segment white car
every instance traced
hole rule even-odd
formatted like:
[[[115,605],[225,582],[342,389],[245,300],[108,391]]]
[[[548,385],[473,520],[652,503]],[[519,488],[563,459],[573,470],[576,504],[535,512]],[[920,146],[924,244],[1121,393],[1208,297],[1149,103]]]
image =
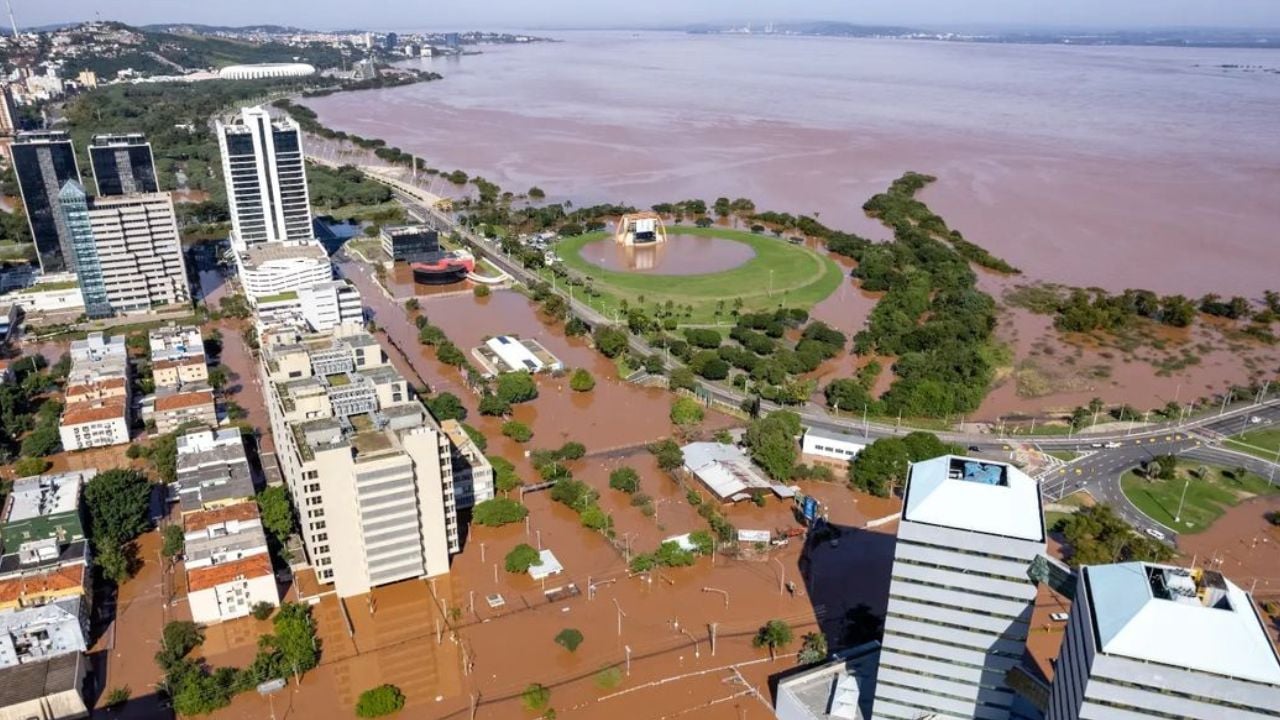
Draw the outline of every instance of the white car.
[[[1250,418],[1250,423],[1253,424],[1257,424],[1263,422],[1262,418],[1258,416],[1254,416]]]
[[[1050,613],[1050,620],[1057,622],[1066,622],[1069,618],[1068,613],[1056,612],[1058,613]]]
[[[1118,448],[1123,445],[1119,442],[1114,441],[1106,443],[1105,448],[1110,449]]]
[[[1165,534],[1153,528],[1146,528],[1145,531],[1146,534],[1155,539],[1162,541],[1166,539]]]

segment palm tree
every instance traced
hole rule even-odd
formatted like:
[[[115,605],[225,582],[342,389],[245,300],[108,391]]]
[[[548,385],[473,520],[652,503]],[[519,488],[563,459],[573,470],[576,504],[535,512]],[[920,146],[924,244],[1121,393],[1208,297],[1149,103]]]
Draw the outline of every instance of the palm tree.
[[[792,630],[788,624],[781,620],[773,619],[760,628],[752,641],[753,647],[768,647],[771,660],[775,658],[776,649],[790,643],[793,638]]]

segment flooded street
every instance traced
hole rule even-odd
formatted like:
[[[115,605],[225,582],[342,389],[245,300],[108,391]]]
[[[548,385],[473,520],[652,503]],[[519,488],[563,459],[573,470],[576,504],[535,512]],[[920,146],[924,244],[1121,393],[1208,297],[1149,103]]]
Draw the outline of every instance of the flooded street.
[[[623,272],[640,272],[659,275],[691,275],[721,272],[736,268],[755,257],[754,251],[746,244],[720,238],[671,234],[666,243],[649,246],[627,246],[618,244],[612,237],[585,244],[580,251],[581,257],[588,262],[608,270]]]

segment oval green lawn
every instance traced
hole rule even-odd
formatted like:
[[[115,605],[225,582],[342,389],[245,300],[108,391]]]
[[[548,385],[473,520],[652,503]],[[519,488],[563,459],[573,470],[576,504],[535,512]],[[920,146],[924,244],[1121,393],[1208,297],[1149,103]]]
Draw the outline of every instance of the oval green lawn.
[[[591,233],[562,240],[556,247],[556,253],[567,267],[594,280],[602,288],[633,299],[643,294],[647,302],[671,300],[676,303],[697,305],[741,298],[748,309],[772,308],[781,302],[790,307],[809,307],[826,298],[839,287],[844,275],[840,267],[828,257],[803,246],[793,245],[782,239],[729,229],[675,226],[667,228],[670,235],[708,236],[743,243],[754,249],[755,257],[738,267],[721,272],[693,275],[662,275],[608,270],[586,261],[579,252],[588,243],[612,237],[610,232]],[[772,270],[772,296],[770,292],[770,270]]]

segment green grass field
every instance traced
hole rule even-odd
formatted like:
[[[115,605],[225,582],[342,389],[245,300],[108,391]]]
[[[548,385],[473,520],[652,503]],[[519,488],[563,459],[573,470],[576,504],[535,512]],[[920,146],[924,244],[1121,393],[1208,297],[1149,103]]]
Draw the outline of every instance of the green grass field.
[[[1280,449],[1280,428],[1273,428],[1250,431],[1234,437],[1224,442],[1227,447],[1254,455],[1263,459],[1274,462],[1277,458],[1277,453]]]
[[[1204,466],[1208,470],[1204,479],[1196,478],[1193,473],[1200,464],[1180,461],[1176,479],[1149,481],[1134,471],[1126,472],[1121,481],[1122,489],[1127,498],[1150,518],[1183,534],[1193,534],[1207,529],[1230,507],[1257,495],[1276,493],[1280,489],[1268,483],[1266,479],[1248,472],[1242,481],[1234,478],[1229,470],[1214,466]],[[1185,486],[1186,492],[1180,522],[1174,519]]]
[[[681,324],[734,323],[730,312],[736,299],[741,298],[744,311],[794,307],[809,308],[827,297],[839,287],[845,275],[839,266],[823,254],[773,237],[726,229],[678,226],[669,228],[669,234],[715,237],[745,244],[754,249],[755,257],[740,266],[723,272],[695,275],[666,275],[611,271],[590,263],[579,254],[584,245],[610,237],[606,232],[590,233],[561,241],[554,250],[568,268],[593,280],[594,287],[604,295],[589,302],[605,311],[616,308],[623,298],[633,307],[643,295],[647,307],[671,301],[677,305],[693,305],[692,318],[681,318]],[[716,304],[723,301],[725,310],[718,318],[715,314]]]

